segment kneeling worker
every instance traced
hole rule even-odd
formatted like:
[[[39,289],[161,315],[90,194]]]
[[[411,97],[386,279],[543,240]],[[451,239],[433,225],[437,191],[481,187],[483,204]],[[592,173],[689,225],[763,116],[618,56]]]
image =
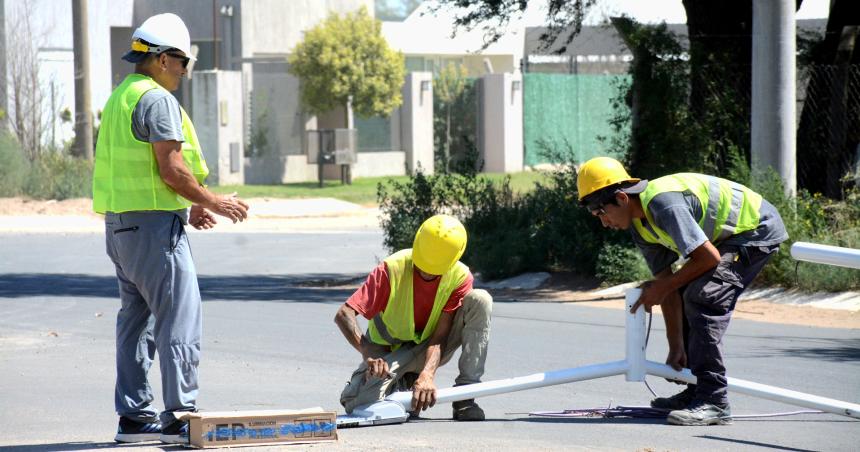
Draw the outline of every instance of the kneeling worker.
[[[414,415],[436,404],[435,374],[438,367],[448,362],[458,348],[462,348],[455,386],[477,383],[483,374],[487,351],[493,298],[486,291],[473,289],[473,278],[467,266],[459,262],[467,243],[465,227],[456,219],[446,215],[436,215],[425,221],[417,232],[411,249],[402,250],[388,257],[369,274],[366,281],[338,310],[334,320],[348,341],[361,355],[364,362],[355,370],[341,395],[341,403],[349,414],[358,406],[378,401],[397,390],[411,390],[413,394],[411,410]],[[472,400],[453,402],[453,419],[461,421],[484,421],[484,411]],[[363,334],[357,322],[357,312],[369,320],[367,332]]]
[[[725,179],[695,173],[678,173],[648,181],[630,177],[619,161],[599,156],[583,164],[579,170],[577,182],[580,202],[607,227],[629,230],[655,277],[643,285],[641,297],[632,308],[633,313],[642,305],[649,313],[653,305],[661,305],[670,349],[666,363],[678,371],[687,365],[697,379],[697,384],[672,397],[652,400],[651,407],[670,409],[668,423],[678,425],[706,425],[731,423],[731,411],[728,403],[726,371],[721,351],[722,341],[737,300],[788,236],[781,218],[775,207],[747,187]],[[689,260],[674,274],[671,266],[681,255]]]

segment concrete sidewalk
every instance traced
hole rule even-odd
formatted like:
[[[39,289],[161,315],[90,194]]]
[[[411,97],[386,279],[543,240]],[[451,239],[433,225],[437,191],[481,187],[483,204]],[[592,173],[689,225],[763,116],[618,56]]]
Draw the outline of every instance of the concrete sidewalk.
[[[366,207],[332,198],[287,199],[253,198],[246,200],[250,204],[249,217],[245,222],[233,224],[226,218],[215,216],[218,223],[216,227],[207,231],[199,231],[189,228],[190,232],[203,234],[233,232],[329,232],[374,231],[379,229],[379,209],[375,207]],[[0,232],[55,233],[90,233],[103,231],[104,225],[102,216],[94,213],[73,215],[65,214],[47,214],[29,215],[0,214]]]

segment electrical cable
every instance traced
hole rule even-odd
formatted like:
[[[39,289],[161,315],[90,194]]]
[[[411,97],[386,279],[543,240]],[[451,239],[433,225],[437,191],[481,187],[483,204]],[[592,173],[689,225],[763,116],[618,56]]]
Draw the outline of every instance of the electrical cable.
[[[652,321],[653,317],[653,313],[649,313],[647,330],[646,331],[645,345],[644,347],[647,351],[648,340],[649,342]],[[658,396],[654,390],[650,386],[647,380],[647,376],[642,379],[646,387],[651,393],[656,399]]]

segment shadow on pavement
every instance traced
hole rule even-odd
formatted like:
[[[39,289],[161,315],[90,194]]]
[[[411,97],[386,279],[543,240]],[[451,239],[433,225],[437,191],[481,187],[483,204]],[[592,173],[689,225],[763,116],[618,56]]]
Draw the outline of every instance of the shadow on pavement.
[[[331,302],[331,300],[344,300],[350,296],[355,289],[355,281],[362,275],[326,274],[288,275],[286,276],[268,275],[198,276],[202,300],[306,302]],[[113,276],[106,276],[75,274],[49,274],[28,273],[24,274],[0,274],[0,297],[13,298],[21,298],[42,296],[119,298],[117,279]]]
[[[834,362],[860,361],[860,338],[841,339],[827,338],[792,338],[784,336],[761,337],[765,341],[771,339],[784,341],[788,339],[794,339],[800,343],[796,346],[779,348],[780,349],[769,348],[758,350],[750,350],[743,354],[742,358],[753,358],[769,357],[777,353],[781,355],[802,358],[822,359]]]
[[[788,447],[779,445],[753,441],[722,437],[711,435],[698,435],[699,438],[709,439],[734,443],[739,447],[741,445],[752,446],[785,451],[808,452],[813,452],[813,450]],[[731,445],[726,447],[732,447]]]

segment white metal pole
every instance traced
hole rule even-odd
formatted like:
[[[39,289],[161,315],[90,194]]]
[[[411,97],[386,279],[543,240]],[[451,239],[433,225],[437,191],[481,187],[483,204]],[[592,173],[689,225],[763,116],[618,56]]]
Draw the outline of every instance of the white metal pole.
[[[626,375],[626,381],[644,381],[646,373],[645,364],[646,359],[645,346],[646,325],[645,324],[645,311],[644,307],[639,307],[635,313],[629,313],[643,291],[640,288],[631,289],[626,292],[626,310],[625,314],[626,320],[626,360],[629,365]]]
[[[817,244],[805,242],[795,242],[791,248],[791,254],[794,259],[823,264],[860,269],[860,250],[848,248]]]
[[[860,419],[860,405],[842,401],[757,383],[736,378],[728,377],[728,387],[729,391],[803,407],[820,410],[826,412]],[[676,371],[669,366],[664,364],[648,361],[646,365],[648,373],[656,376],[696,384],[696,377],[691,374],[688,368],[680,372]]]
[[[628,367],[626,360],[612,362],[540,373],[525,376],[479,383],[437,390],[437,403],[445,403],[525,390],[573,382],[625,374]],[[390,394],[385,400],[398,402],[408,409],[411,405],[412,391],[403,391]]]

